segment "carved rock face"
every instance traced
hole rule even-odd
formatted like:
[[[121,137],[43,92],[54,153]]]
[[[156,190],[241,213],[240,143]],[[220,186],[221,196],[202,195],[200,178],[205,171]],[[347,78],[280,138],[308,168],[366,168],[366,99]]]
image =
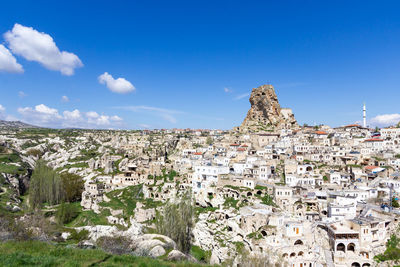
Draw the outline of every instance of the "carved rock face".
[[[284,112],[282,114],[282,109],[279,104],[275,91],[272,85],[263,85],[257,88],[253,88],[249,101],[250,101],[251,107],[248,112],[246,117],[240,127],[241,130],[257,130],[269,128],[291,128],[297,126],[297,122],[294,117],[293,113],[288,109],[284,109]]]

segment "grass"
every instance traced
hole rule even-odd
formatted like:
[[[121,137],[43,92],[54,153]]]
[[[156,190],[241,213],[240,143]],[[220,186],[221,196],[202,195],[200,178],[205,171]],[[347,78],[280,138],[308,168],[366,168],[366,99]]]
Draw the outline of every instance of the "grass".
[[[20,161],[20,157],[15,153],[11,153],[13,154],[0,154],[0,162],[3,163],[16,163]]]
[[[66,226],[71,227],[92,226],[97,225],[110,225],[106,217],[112,214],[110,212],[108,209],[104,209],[100,214],[96,214],[95,212],[91,210],[85,211],[81,211],[77,217],[71,222],[66,225]]]
[[[224,204],[222,205],[226,208],[232,207],[233,208],[238,209],[237,205],[239,201],[240,200],[235,200],[235,199],[231,197],[227,197],[229,198],[226,198]]]
[[[192,246],[191,248],[191,252],[190,254],[200,262],[207,263],[209,262],[211,255],[211,251],[206,251],[197,246]]]
[[[129,216],[134,215],[134,210],[136,207],[136,202],[143,199],[142,185],[138,185],[136,186],[130,186],[119,190],[115,190],[106,194],[111,201],[107,202],[101,202],[99,206],[105,207],[109,207],[113,209],[113,210],[117,210],[122,209],[125,216]]]
[[[62,245],[54,245],[38,241],[27,241],[21,242],[9,241],[11,242],[0,243],[0,266],[66,266],[127,266],[154,267],[159,266],[163,267],[200,266],[199,264],[184,262],[179,262],[175,263],[144,257],[138,257],[130,255],[112,255],[97,249],[89,250],[73,248]]]
[[[0,163],[0,173],[17,174],[21,174],[25,172],[25,171],[22,167],[14,165],[4,164],[6,163]]]

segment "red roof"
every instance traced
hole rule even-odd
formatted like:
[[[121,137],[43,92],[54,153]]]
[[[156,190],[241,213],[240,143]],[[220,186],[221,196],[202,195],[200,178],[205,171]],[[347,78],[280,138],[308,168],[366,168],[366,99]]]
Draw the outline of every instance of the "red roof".
[[[372,170],[376,168],[378,168],[378,166],[366,166],[365,169],[368,170]]]
[[[344,126],[345,127],[361,127],[361,125],[357,124],[352,124]]]
[[[238,151],[246,151],[246,149],[241,147],[236,150]]]
[[[202,155],[202,152],[195,152],[194,155]]]
[[[373,142],[378,141],[379,142],[384,140],[377,138],[369,138],[371,139],[366,139],[365,142]]]
[[[239,146],[239,144],[230,144],[230,146]]]
[[[315,134],[320,135],[327,135],[327,132],[323,131],[316,131]]]
[[[242,147],[249,147],[245,144],[243,144]]]

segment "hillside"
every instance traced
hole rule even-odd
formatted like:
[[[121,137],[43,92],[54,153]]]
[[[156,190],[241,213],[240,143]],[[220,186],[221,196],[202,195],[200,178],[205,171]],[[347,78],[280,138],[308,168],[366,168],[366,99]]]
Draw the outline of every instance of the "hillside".
[[[34,128],[40,128],[40,127],[32,125],[19,121],[8,121],[0,120],[0,128]]]
[[[194,267],[199,266],[206,266],[198,264],[186,262],[181,262],[177,263],[146,257],[138,257],[130,255],[112,255],[96,249],[83,249],[73,248],[67,245],[54,245],[38,241],[21,241],[19,242],[12,241],[8,242],[0,243],[0,266],[86,266],[160,266],[171,267],[190,266]]]

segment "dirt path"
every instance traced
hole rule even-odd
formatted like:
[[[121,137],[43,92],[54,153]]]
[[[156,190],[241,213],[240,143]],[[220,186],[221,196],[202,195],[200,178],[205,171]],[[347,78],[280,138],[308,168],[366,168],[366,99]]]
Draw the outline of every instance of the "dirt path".
[[[1,187],[2,191],[1,193],[0,191],[0,195],[2,195],[6,193],[7,193],[7,188],[5,187]]]

